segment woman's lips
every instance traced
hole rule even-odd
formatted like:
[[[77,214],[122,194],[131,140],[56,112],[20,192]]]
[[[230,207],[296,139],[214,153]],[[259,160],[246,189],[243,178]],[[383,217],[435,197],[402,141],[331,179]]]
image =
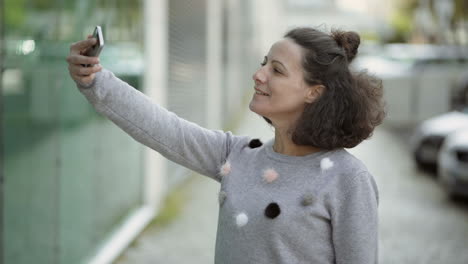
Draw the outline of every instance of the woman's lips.
[[[260,95],[269,96],[269,94],[264,92],[261,90],[257,88],[253,88],[255,89],[255,93]]]

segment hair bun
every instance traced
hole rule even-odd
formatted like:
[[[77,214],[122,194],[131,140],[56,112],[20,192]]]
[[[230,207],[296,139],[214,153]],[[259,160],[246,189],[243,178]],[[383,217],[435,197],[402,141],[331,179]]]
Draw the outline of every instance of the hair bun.
[[[354,59],[357,54],[359,45],[360,45],[360,38],[359,34],[353,31],[343,31],[337,30],[332,32],[332,36],[339,46],[340,46],[345,50],[347,59],[349,63]]]

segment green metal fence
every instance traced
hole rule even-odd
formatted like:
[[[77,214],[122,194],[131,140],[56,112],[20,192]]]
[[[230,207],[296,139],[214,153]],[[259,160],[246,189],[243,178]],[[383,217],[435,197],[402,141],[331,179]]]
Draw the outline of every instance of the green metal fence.
[[[18,0],[4,0],[2,9],[5,14],[0,22],[4,30],[3,38],[5,57],[0,58],[3,65],[1,93],[2,109],[2,155],[1,172],[5,182],[0,182],[2,198],[1,216],[2,244],[2,259],[4,264],[57,263],[81,263],[95,251],[106,237],[128,213],[142,204],[142,147],[109,121],[98,115],[79,92],[70,78],[65,60],[71,43],[86,37],[97,23],[103,27],[108,43],[122,43],[106,46],[102,54],[102,64],[140,90],[143,71],[142,48],[142,1],[39,0],[34,1]],[[118,62],[127,61],[124,66]]]

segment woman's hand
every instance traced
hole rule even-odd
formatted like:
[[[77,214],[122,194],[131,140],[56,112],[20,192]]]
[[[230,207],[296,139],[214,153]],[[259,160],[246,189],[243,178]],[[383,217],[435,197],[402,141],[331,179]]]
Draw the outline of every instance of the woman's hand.
[[[74,81],[78,84],[86,86],[92,83],[95,77],[95,73],[100,71],[102,68],[99,64],[99,57],[89,57],[83,55],[86,50],[96,43],[97,40],[90,35],[89,35],[87,40],[80,41],[72,44],[70,47],[70,52],[66,59],[69,65],[68,67],[70,75]],[[93,65],[87,68],[85,65]]]

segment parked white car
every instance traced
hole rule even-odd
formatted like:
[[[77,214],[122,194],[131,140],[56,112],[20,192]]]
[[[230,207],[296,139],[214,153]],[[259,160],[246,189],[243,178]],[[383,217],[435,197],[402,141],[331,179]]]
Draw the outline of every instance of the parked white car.
[[[449,135],[442,146],[438,159],[438,175],[441,182],[451,197],[462,196],[468,197],[468,128],[466,129],[459,130]]]
[[[448,135],[458,130],[468,128],[468,107],[467,107],[460,111],[454,111],[431,118],[424,121],[419,125],[413,134],[411,140],[411,145],[413,156],[418,167],[423,168],[430,168],[435,169],[437,166],[439,151]]]

